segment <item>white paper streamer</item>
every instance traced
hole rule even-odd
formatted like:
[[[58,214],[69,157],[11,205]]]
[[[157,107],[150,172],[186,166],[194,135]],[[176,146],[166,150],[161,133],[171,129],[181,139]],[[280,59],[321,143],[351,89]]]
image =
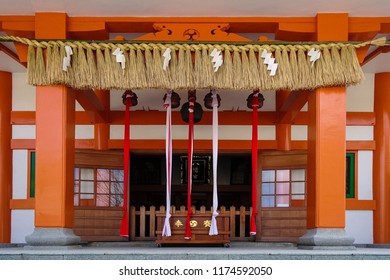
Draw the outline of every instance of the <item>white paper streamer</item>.
[[[112,53],[115,57],[116,55],[116,62],[117,62],[121,64],[121,67],[124,71],[125,67],[125,57],[122,50],[120,48],[116,48],[116,50]]]
[[[170,212],[171,208],[171,187],[172,165],[172,141],[171,118],[171,99],[172,91],[168,91],[165,99],[164,106],[167,110],[166,115],[166,215],[164,223],[163,231],[162,232],[162,236],[171,236],[170,218],[171,216]]]
[[[165,70],[166,71],[168,67],[169,63],[171,59],[171,49],[169,48],[167,48],[163,54],[164,59],[163,64],[163,70]]]
[[[212,93],[213,121],[213,125],[212,123],[213,131],[212,141],[213,147],[213,210],[211,224],[209,232],[209,235],[218,235],[217,221],[216,218],[219,214],[217,211],[218,207],[218,201],[217,178],[217,174],[218,152],[218,101],[216,92],[212,89]]]
[[[214,63],[213,68],[214,68],[214,72],[217,72],[219,68],[222,64],[223,62],[223,58],[220,50],[214,48],[210,55],[212,58],[212,62]]]
[[[275,63],[275,58],[272,58],[272,53],[270,53],[265,49],[264,49],[261,55],[262,58],[264,58],[264,64],[268,65],[267,66],[267,70],[270,70],[270,76],[274,76],[278,67],[278,63]]]
[[[312,67],[316,61],[320,58],[321,54],[320,50],[315,50],[317,49],[313,48],[308,52],[308,56],[310,57],[310,62],[312,62]]]
[[[65,56],[63,59],[63,71],[66,71],[67,73],[67,69],[71,64],[71,55],[73,55],[73,52],[71,47],[67,45],[68,46],[65,46],[66,55]]]

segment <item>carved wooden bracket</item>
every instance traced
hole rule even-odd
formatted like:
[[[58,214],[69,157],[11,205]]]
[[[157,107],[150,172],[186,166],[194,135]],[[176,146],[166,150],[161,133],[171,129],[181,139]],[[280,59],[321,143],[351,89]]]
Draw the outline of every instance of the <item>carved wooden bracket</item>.
[[[232,33],[228,33],[229,27],[229,23],[198,23],[194,24],[188,23],[157,23],[152,26],[156,31],[152,33],[145,34],[135,39],[135,40],[178,41],[251,41],[251,40],[242,36]]]

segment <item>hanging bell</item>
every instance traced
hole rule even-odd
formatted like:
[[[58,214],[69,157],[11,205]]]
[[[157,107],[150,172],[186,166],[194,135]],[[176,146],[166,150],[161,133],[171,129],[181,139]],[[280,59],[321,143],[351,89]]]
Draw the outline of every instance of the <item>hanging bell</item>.
[[[207,94],[206,95],[204,99],[204,104],[205,108],[209,109],[213,109],[212,104],[213,100],[212,93],[211,91]],[[220,107],[221,103],[221,99],[219,94],[217,94],[218,108]]]
[[[188,100],[194,102],[194,113],[193,111],[194,119],[194,123],[196,123],[200,121],[202,117],[203,113],[203,109],[201,105],[200,104],[196,102],[196,90],[192,89],[188,90]],[[189,102],[185,102],[180,110],[181,116],[184,122],[189,123]]]
[[[171,108],[174,109],[179,107],[180,106],[180,102],[181,98],[180,98],[179,94],[173,91],[172,90],[171,97]],[[166,93],[163,98],[164,103],[165,102],[167,95]]]
[[[253,93],[249,95],[246,101],[247,101],[247,107],[250,109],[254,108],[253,107],[253,102],[254,96],[257,92],[258,94],[257,99],[258,97],[258,109],[259,109],[263,107],[264,97],[260,92],[256,91],[253,92]]]
[[[199,103],[195,102],[194,105],[194,123],[196,123],[200,121],[202,119],[203,111],[202,107]],[[187,103],[184,103],[180,111],[183,121],[187,123],[189,122],[189,102],[185,102]]]
[[[129,98],[130,98],[131,102],[131,106],[133,107],[137,105],[138,103],[138,98],[136,94],[132,91],[131,90],[127,90],[123,93],[122,97],[122,101],[125,106],[126,104],[126,99]]]

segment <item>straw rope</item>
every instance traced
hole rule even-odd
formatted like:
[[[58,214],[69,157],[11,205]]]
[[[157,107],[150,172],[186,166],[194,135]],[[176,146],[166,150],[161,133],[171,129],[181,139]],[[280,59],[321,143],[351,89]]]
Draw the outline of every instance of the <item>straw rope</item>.
[[[8,41],[17,42],[28,45],[28,83],[34,85],[45,85],[62,84],[75,88],[120,89],[160,88],[169,89],[198,89],[205,88],[228,89],[252,89],[271,90],[286,89],[290,90],[309,89],[326,86],[351,85],[358,84],[364,77],[356,55],[356,49],[370,45],[385,45],[389,43],[383,38],[367,42],[315,43],[305,42],[301,43],[269,42],[236,43],[230,42],[207,43],[185,42],[151,42],[129,41],[111,42],[107,41],[43,40],[34,40],[11,36],[1,36],[0,41]],[[279,65],[275,75],[270,77],[270,72],[261,57],[263,50],[268,51]],[[222,52],[223,63],[217,72],[214,72],[211,53],[215,48]],[[65,45],[72,48],[71,64],[65,72],[62,68],[62,62],[65,55]],[[167,70],[163,70],[163,54],[167,48],[171,49],[171,59]],[[321,51],[321,56],[315,63],[311,62],[307,54],[312,48]],[[113,53],[119,47],[125,58],[125,70],[117,61]]]

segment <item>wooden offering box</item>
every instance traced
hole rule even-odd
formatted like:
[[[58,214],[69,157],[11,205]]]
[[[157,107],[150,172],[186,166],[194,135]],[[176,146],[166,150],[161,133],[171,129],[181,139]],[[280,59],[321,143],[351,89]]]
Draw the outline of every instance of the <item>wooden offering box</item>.
[[[211,223],[212,211],[206,211],[202,206],[200,211],[193,210],[190,223],[192,236],[190,240],[184,239],[186,218],[187,212],[184,207],[181,207],[179,212],[174,212],[170,218],[171,232],[171,236],[169,237],[162,236],[162,231],[165,219],[165,212],[161,211],[157,214],[157,229],[156,233],[157,237],[156,242],[159,247],[163,244],[221,244],[228,248],[230,244],[229,234],[230,236],[229,219],[229,214],[222,212],[217,216],[218,235],[210,236],[209,233]]]

